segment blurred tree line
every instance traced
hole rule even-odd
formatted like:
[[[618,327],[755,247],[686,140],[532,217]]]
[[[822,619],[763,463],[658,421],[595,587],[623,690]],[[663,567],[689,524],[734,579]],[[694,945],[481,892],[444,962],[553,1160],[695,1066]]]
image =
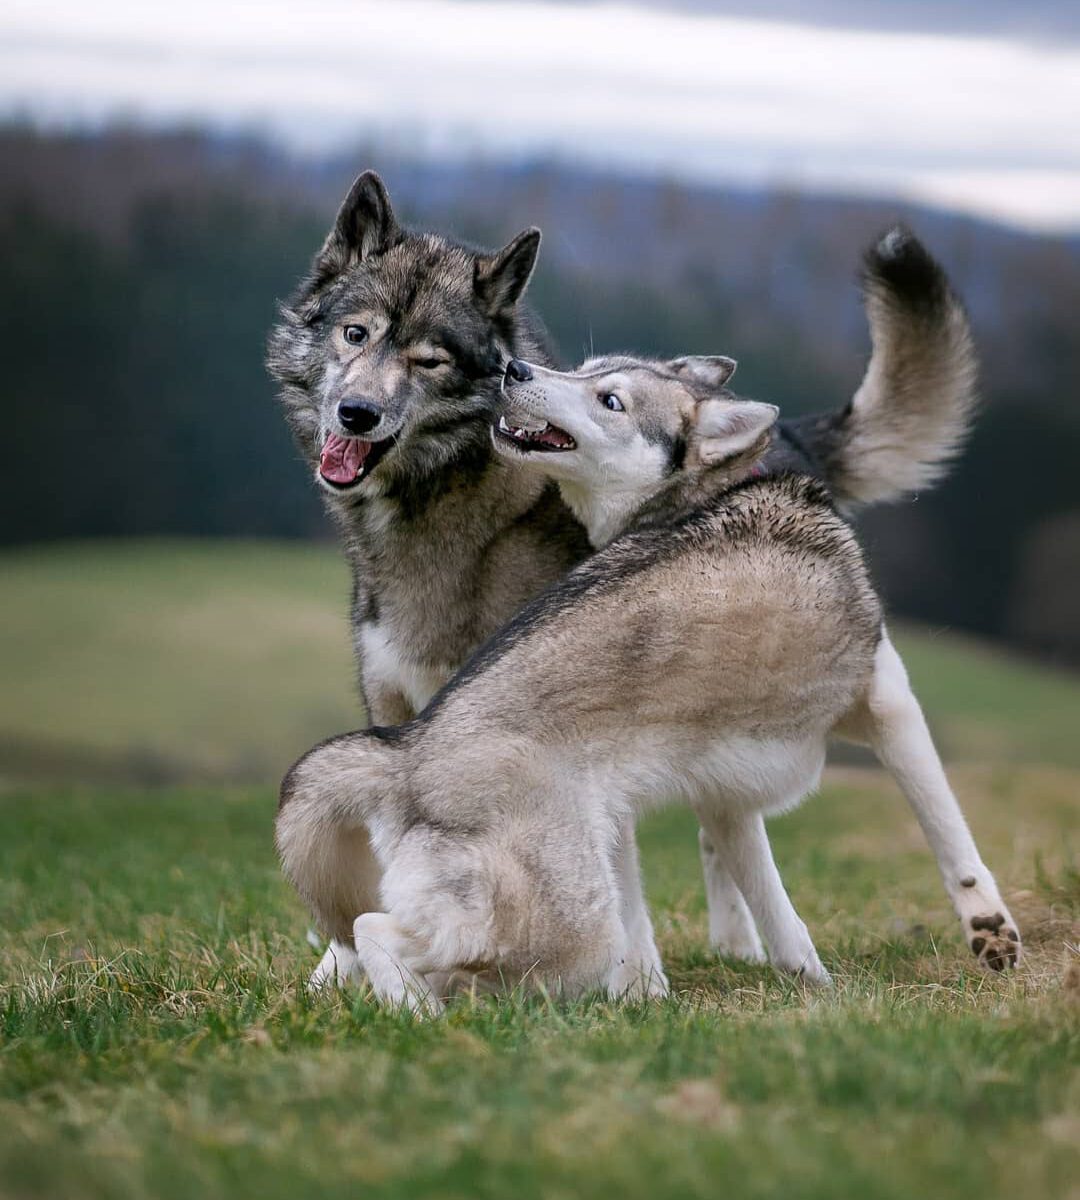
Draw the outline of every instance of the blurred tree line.
[[[303,162],[252,139],[118,128],[91,135],[47,135],[13,124],[0,130],[0,250],[8,282],[0,302],[6,435],[0,453],[0,538],[9,543],[64,537],[147,534],[328,536],[317,499],[280,420],[261,358],[276,299],[288,294],[319,242],[353,174],[371,164],[383,171],[402,219],[492,245],[535,222],[546,234],[532,297],[569,362],[595,349],[631,348],[650,353],[726,352],[740,359],[737,387],[794,413],[846,403],[861,377],[869,345],[854,280],[860,252],[896,218],[906,219],[946,265],[970,308],[981,355],[985,405],[972,444],[945,487],[903,505],[867,514],[862,529],[894,611],[1014,641],[1039,652],[1080,663],[1080,240],[1026,235],[963,217],[890,204],[629,178],[559,164],[419,163],[380,148]]]

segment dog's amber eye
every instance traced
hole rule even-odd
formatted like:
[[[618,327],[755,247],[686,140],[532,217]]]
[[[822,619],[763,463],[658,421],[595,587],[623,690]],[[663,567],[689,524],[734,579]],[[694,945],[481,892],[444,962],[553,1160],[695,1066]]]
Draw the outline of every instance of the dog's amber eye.
[[[624,405],[618,397],[613,393],[607,393],[600,396],[600,401],[604,407],[613,412],[621,412],[625,411]]]
[[[344,327],[344,337],[347,343],[354,345],[361,345],[368,340],[368,331],[366,327],[358,324],[353,324]]]

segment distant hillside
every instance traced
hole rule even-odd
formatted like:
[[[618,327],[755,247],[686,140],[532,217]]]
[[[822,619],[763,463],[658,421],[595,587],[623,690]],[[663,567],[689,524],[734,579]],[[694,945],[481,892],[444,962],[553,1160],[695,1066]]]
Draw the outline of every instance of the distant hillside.
[[[49,136],[12,126],[0,131],[0,252],[11,282],[0,304],[6,434],[0,453],[0,539],[9,543],[70,536],[145,534],[312,535],[328,531],[283,427],[261,361],[276,298],[287,294],[321,238],[350,177],[366,165],[382,170],[403,218],[492,244],[535,222],[546,234],[532,297],[569,361],[595,348],[631,347],[650,352],[724,351],[740,358],[739,387],[795,412],[845,403],[859,380],[868,346],[854,281],[860,252],[874,234],[902,216],[944,261],[970,306],[984,364],[986,407],[970,450],[944,489],[865,520],[877,571],[896,610],[1080,658],[1080,401],[1080,338],[1080,241],[1027,236],[961,217],[885,204],[780,192],[689,187],[543,163],[483,164],[415,163],[363,148],[347,158],[299,162],[256,140],[114,129],[98,136]]]

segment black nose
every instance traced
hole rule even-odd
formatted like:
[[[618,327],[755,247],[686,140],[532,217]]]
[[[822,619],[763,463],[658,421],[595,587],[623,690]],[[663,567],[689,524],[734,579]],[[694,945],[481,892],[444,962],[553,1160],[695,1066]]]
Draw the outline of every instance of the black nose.
[[[382,415],[381,410],[370,401],[363,399],[345,400],[339,403],[337,413],[341,424],[352,433],[362,434],[371,431],[379,422]]]
[[[521,383],[533,380],[533,376],[530,366],[522,360],[514,358],[510,360],[507,364],[505,371],[505,377],[507,382],[516,382]]]

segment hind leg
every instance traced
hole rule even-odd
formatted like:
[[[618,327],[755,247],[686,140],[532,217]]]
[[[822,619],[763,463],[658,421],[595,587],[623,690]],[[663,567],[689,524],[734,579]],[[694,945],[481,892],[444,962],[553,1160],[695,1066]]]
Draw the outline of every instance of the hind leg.
[[[1002,899],[993,876],[982,861],[936,751],[919,704],[910,687],[902,661],[884,631],[866,704],[845,722],[844,731],[862,735],[896,779],[909,802],[935,856],[947,892],[962,923],[968,945],[985,969],[1003,970],[1018,963],[1022,949],[1016,925]]]
[[[703,826],[699,832],[699,845],[704,877],[707,902],[710,946],[723,955],[755,963],[766,962],[766,954],[752,917],[742,894]]]
[[[363,980],[364,973],[354,947],[352,923],[358,915],[378,907],[379,868],[364,831],[340,832],[336,835],[335,844],[327,849],[326,876],[341,881],[352,878],[350,883],[337,883],[336,890],[343,893],[335,903],[334,932],[324,953],[308,982],[309,991],[316,992],[328,987],[360,984]],[[402,693],[373,679],[367,682],[369,718],[375,724],[387,726],[403,723],[416,715]]]
[[[342,986],[360,979],[359,965],[352,947],[352,926],[357,914],[379,908],[380,871],[365,829],[346,828],[318,819],[296,799],[291,799],[280,811],[277,826],[277,842],[286,872],[310,907],[318,928],[332,940],[308,982],[309,990],[317,991],[329,986]]]
[[[831,978],[821,962],[806,927],[794,908],[782,882],[772,854],[763,818],[759,812],[724,812],[702,807],[698,815],[718,857],[741,894],[767,946],[770,960],[777,967],[796,974],[812,982],[829,985]]]
[[[365,830],[324,829],[320,841],[314,851],[318,856],[318,903],[313,905],[320,927],[332,936],[328,947],[308,982],[309,991],[318,991],[330,986],[342,987],[361,982],[363,973],[353,946],[353,923],[358,915],[378,908],[380,871]]]
[[[435,987],[437,980],[428,979],[428,973],[432,968],[424,946],[404,929],[391,914],[380,912],[368,912],[358,917],[353,925],[357,958],[370,983],[377,998],[381,1003],[426,1015],[439,1015],[444,1007]]]

